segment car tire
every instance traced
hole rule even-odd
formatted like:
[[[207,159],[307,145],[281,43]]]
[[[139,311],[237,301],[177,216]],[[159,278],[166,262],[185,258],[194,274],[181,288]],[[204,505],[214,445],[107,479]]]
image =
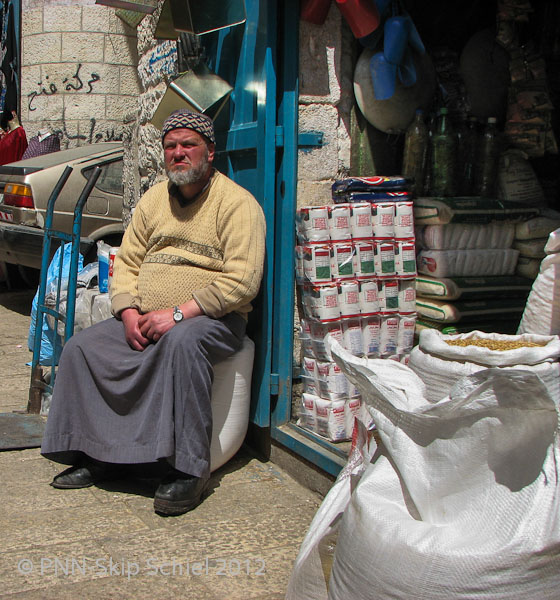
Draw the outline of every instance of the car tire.
[[[40,278],[40,270],[16,264],[6,263],[6,267],[9,284],[9,287],[14,290],[25,289],[37,289]]]
[[[29,288],[34,289],[38,288],[40,280],[40,271],[41,270],[21,265],[18,265],[18,269],[20,277],[23,281]]]

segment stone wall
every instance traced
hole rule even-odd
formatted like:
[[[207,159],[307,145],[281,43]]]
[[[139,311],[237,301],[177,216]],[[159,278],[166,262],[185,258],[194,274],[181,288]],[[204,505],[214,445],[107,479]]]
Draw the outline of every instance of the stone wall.
[[[137,117],[140,86],[137,67],[138,61],[136,32],[115,15],[114,9],[96,4],[91,0],[80,0],[71,3],[54,0],[23,0],[21,30],[21,121],[29,138],[45,126],[59,133],[62,149],[102,141],[122,140],[126,122]]]
[[[46,126],[59,132],[63,148],[100,141],[123,140],[125,145],[125,223],[142,193],[162,177],[163,164],[159,133],[149,122],[169,82],[177,73],[177,54],[175,42],[157,40],[153,37],[160,11],[145,17],[135,31],[116,16],[113,8],[95,4],[93,0],[22,0],[22,21],[21,120],[29,136]],[[300,21],[300,98],[299,131],[322,131],[324,143],[322,148],[299,150],[297,206],[327,203],[330,197],[330,187],[335,178],[346,176],[350,166],[350,113],[353,100],[350,55],[346,49],[352,46],[351,35],[336,7],[332,5],[326,22],[320,26]]]
[[[351,49],[354,42],[350,31],[343,21],[340,11],[332,4],[325,23],[319,26],[300,20],[299,65],[300,96],[299,101],[299,132],[312,131],[323,132],[323,146],[313,149],[299,149],[298,156],[297,207],[331,204],[331,187],[335,179],[347,177],[350,167],[350,117],[353,101]],[[301,348],[298,335],[299,327],[299,308],[295,299],[293,364],[301,364]]]
[[[340,13],[333,2],[324,25],[316,25],[300,20],[299,81],[300,85],[299,132],[314,131],[323,132],[323,146],[319,148],[300,150],[298,154],[298,177],[297,202],[298,206],[329,204],[331,195],[331,186],[335,179],[347,176],[350,166],[350,114],[353,102],[352,66],[351,62],[352,34],[343,21]]]
[[[163,155],[160,137],[160,133],[150,122],[167,87],[169,81],[177,75],[177,44],[173,41],[163,41],[155,39],[154,35],[162,4],[153,15],[146,15],[138,27],[138,50],[139,60],[138,71],[141,90],[138,99],[138,111],[135,120],[125,134],[125,167],[124,182],[125,186],[124,209],[124,223],[129,221],[132,210],[142,194],[150,187],[164,176]]]

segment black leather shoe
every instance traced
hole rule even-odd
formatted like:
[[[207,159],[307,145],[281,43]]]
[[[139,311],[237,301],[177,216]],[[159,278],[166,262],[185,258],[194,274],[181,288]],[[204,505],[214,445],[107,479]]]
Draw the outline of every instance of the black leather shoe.
[[[183,514],[193,509],[201,503],[205,491],[208,483],[208,478],[201,478],[188,475],[188,474],[178,472],[169,475],[164,478],[155,493],[154,500],[154,509],[156,513],[166,516],[175,516]]]
[[[98,482],[118,477],[119,472],[116,466],[111,464],[94,461],[87,461],[69,468],[54,477],[51,486],[60,489],[78,489],[92,486]]]

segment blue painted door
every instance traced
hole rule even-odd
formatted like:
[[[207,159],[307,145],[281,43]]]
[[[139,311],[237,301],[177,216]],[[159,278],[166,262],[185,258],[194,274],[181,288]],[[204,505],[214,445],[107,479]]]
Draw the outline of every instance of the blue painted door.
[[[271,425],[271,408],[282,407],[281,413],[288,418],[291,399],[291,382],[293,335],[293,271],[294,221],[297,172],[297,40],[299,4],[298,0],[246,0],[247,20],[245,24],[218,31],[201,37],[210,67],[235,88],[228,102],[216,119],[217,149],[216,165],[223,172],[254,194],[263,209],[267,224],[267,240],[264,278],[255,310],[250,317],[249,334],[257,345],[253,378],[251,421],[262,428]]]

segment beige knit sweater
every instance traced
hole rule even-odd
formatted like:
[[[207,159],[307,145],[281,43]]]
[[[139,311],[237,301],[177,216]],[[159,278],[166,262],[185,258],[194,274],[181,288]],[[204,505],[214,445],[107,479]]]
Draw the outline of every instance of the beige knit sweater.
[[[265,242],[265,221],[261,207],[250,193],[222,174],[215,171],[207,188],[191,202],[182,204],[180,200],[169,193],[170,187],[167,181],[154,185],[141,199],[134,210],[132,219],[124,234],[123,241],[115,260],[111,288],[112,310],[116,316],[125,308],[136,307],[143,313],[171,307],[188,301],[193,297],[207,316],[218,318],[234,310],[245,316],[251,309],[250,303],[259,290],[263,269]]]

